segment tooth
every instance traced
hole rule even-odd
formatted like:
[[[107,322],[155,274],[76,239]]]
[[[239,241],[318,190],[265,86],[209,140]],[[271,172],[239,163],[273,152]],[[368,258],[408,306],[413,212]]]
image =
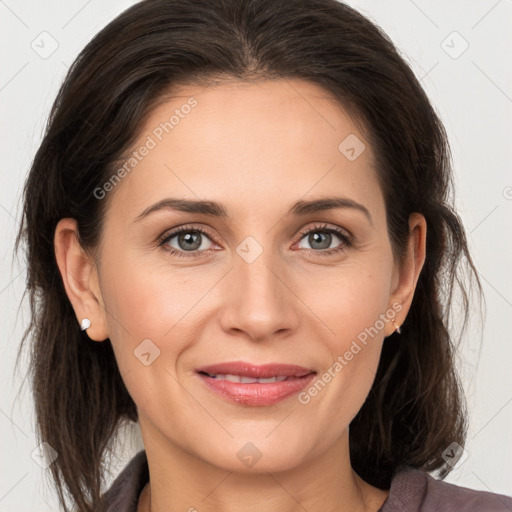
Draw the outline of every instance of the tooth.
[[[254,378],[236,375],[230,374],[213,374],[209,376],[221,380],[239,383],[266,383],[281,382],[289,378],[285,376],[276,376],[268,378]]]
[[[218,377],[224,380],[226,380],[232,382],[239,382],[239,380],[238,376],[233,375],[229,374],[224,374],[226,375],[219,375]]]
[[[241,383],[257,383],[259,379],[247,377],[243,376],[239,376],[240,380],[238,381]]]

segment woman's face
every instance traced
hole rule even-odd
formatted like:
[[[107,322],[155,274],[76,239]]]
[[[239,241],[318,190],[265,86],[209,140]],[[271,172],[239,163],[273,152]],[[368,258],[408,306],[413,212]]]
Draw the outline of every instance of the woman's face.
[[[133,159],[118,176],[126,175],[111,189],[100,250],[99,285],[105,333],[111,340],[126,387],[137,405],[144,442],[169,451],[182,450],[206,462],[232,471],[250,470],[249,455],[257,471],[284,470],[319,455],[340,442],[371,388],[385,337],[404,319],[407,307],[407,280],[394,262],[387,232],[384,200],[373,164],[372,148],[349,117],[319,87],[297,79],[251,84],[233,83],[206,88],[182,86],[174,97],[154,109],[130,155]],[[272,385],[277,396],[266,392],[264,383],[238,385],[238,400],[212,390],[198,368],[238,360],[256,365],[273,363],[301,366],[314,373],[305,387],[283,398],[279,385]],[[164,207],[140,217],[151,206],[168,199],[217,203],[223,211],[187,211]],[[339,206],[326,209],[293,206],[328,198],[339,199]],[[249,385],[260,386],[260,401],[246,397]],[[160,239],[185,225],[187,230],[159,244]]]

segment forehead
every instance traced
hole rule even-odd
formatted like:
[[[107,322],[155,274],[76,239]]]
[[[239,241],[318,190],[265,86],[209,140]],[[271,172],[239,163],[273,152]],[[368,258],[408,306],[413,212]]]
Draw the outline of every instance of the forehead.
[[[133,164],[115,190],[116,201],[124,210],[124,216],[135,217],[134,209],[140,210],[167,195],[189,198],[206,198],[240,207],[247,213],[263,206],[267,209],[290,203],[306,195],[324,195],[336,189],[362,201],[365,195],[375,203],[380,192],[373,166],[374,160],[372,150],[357,125],[327,91],[317,85],[301,80],[280,80],[255,83],[232,82],[208,87],[193,85],[177,87],[154,108],[141,129],[140,136],[119,165],[129,161]]]

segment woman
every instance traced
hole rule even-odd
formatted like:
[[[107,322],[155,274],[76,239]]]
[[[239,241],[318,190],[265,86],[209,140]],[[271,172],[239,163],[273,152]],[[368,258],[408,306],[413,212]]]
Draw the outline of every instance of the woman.
[[[397,510],[512,510],[511,497],[461,488],[428,475],[435,471],[442,480],[463,454],[466,425],[464,402],[454,366],[452,340],[446,326],[452,291],[466,269],[479,286],[461,222],[452,208],[449,148],[444,128],[413,74],[384,33],[356,11],[336,1],[145,0],[122,13],[88,44],[71,68],[53,106],[47,131],[35,158],[24,190],[24,217],[17,241],[26,240],[32,312],[34,397],[40,438],[59,454],[50,467],[63,508],[68,493],[76,510],[143,511],[320,510],[386,512]],[[139,422],[144,446],[108,490],[104,489],[105,462],[121,424]]]

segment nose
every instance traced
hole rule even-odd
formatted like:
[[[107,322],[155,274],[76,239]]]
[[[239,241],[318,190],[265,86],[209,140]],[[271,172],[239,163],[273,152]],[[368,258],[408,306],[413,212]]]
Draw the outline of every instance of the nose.
[[[282,337],[296,330],[300,320],[299,301],[293,292],[289,282],[289,274],[284,267],[284,262],[280,262],[273,258],[271,250],[265,250],[255,261],[249,262],[235,254],[232,271],[229,273],[221,316],[221,326],[225,332],[238,333],[242,332],[253,341],[263,341],[277,336]]]

